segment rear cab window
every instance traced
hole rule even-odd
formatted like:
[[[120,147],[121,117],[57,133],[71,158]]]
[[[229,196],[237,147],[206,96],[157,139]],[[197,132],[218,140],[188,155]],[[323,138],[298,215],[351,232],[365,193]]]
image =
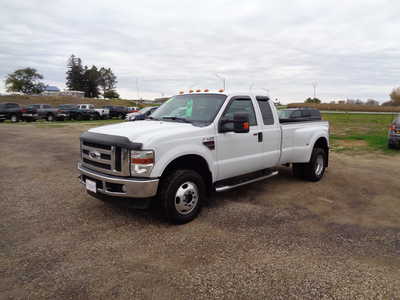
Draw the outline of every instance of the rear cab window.
[[[258,104],[261,111],[262,116],[264,125],[273,125],[275,120],[274,119],[273,113],[270,104],[269,99],[268,97],[258,96],[256,98]]]

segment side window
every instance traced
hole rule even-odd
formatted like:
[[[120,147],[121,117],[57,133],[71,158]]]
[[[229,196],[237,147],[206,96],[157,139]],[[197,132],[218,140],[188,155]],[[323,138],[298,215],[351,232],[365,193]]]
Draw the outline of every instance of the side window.
[[[264,125],[270,125],[274,124],[274,119],[272,111],[270,106],[269,99],[270,98],[264,97],[256,97],[256,98],[262,114],[263,120]]]
[[[249,120],[250,126],[258,125],[257,124],[254,108],[252,102],[250,98],[238,98],[236,99],[235,99],[230,103],[228,108],[225,112],[222,118],[223,119],[228,119],[232,120],[235,113],[240,112],[247,112],[249,115]]]
[[[311,113],[310,110],[302,110],[302,116],[305,117],[311,117]]]
[[[294,111],[291,115],[291,118],[300,118],[301,116],[301,111],[299,110]]]

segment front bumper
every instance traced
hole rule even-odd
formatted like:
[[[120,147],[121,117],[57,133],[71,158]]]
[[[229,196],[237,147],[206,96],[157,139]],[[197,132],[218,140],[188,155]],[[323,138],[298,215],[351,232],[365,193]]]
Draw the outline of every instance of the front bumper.
[[[81,173],[80,180],[82,184],[85,184],[87,178],[88,179],[96,182],[96,188],[97,192],[106,195],[127,198],[149,198],[155,196],[157,193],[159,179],[133,178],[127,178],[108,175],[97,172],[84,167],[78,162],[78,169]]]
[[[389,143],[393,145],[400,146],[400,134],[393,134],[389,135]]]

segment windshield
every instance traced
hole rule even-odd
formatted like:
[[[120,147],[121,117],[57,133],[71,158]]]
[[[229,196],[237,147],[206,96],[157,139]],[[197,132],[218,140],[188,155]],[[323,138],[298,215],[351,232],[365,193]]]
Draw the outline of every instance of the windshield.
[[[151,105],[150,107],[145,107],[143,108],[138,112],[142,114],[147,112],[153,108]]]
[[[191,122],[208,123],[212,122],[225,100],[227,96],[218,94],[195,94],[191,95],[178,95],[171,98],[152,113],[152,119],[160,119],[181,120]]]
[[[59,108],[64,109],[71,109],[76,108],[76,105],[70,104],[63,104],[65,105],[60,105]]]

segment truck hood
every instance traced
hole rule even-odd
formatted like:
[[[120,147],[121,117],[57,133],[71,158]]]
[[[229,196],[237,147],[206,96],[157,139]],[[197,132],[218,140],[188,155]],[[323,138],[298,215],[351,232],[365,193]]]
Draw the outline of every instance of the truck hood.
[[[200,133],[203,127],[194,126],[188,123],[174,122],[162,121],[140,120],[141,121],[130,122],[126,122],[98,127],[90,129],[89,132],[126,137],[132,142],[147,144],[153,141],[161,138],[164,139],[168,139],[172,136],[192,136]]]

